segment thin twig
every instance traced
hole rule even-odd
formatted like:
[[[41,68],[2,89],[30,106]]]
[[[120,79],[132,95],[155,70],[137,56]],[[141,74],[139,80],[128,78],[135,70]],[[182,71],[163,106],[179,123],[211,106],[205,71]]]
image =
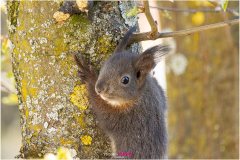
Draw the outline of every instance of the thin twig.
[[[151,8],[165,11],[180,12],[194,13],[199,12],[224,12],[220,6],[215,7],[214,9],[208,8],[193,9],[191,8],[187,9],[179,8],[163,7],[155,6],[148,6]],[[238,12],[233,9],[229,8],[228,7],[226,11],[231,13],[236,16],[240,15],[239,14]]]
[[[213,24],[207,25],[202,26],[189,29],[177,31],[172,32],[168,32],[158,33],[157,37],[149,37],[149,34],[152,32],[146,32],[137,34],[133,34],[133,35],[130,40],[129,44],[134,43],[141,42],[139,41],[154,40],[159,38],[174,37],[183,36],[193,34],[191,33],[199,32],[211,29],[218,28],[230,25],[239,24],[239,19],[232,19],[234,20],[230,20],[217,23]]]
[[[216,7],[219,6],[219,3],[211,0],[208,0],[209,3]]]
[[[210,0],[207,1],[210,3],[215,7],[223,8],[219,5],[219,3],[218,2]],[[226,10],[227,12],[231,12],[234,16],[239,16],[239,13],[235,11],[228,8]]]
[[[146,17],[148,21],[150,26],[151,26],[151,32],[148,34],[149,38],[153,38],[157,37],[158,32],[157,25],[154,20],[150,12],[149,5],[148,1],[143,1],[144,7],[144,12]]]

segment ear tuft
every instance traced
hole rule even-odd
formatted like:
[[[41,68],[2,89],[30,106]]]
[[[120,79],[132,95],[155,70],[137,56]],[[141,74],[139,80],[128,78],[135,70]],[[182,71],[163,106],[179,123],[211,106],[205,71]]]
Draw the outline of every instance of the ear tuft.
[[[162,58],[165,55],[171,50],[169,46],[166,46],[158,45],[153,47],[152,47],[146,50],[141,54],[138,56],[134,63],[134,65],[138,72],[139,70],[141,74],[141,76],[147,75],[146,74],[152,70],[155,66]]]
[[[168,46],[156,45],[158,46],[154,46],[146,50],[141,54],[143,55],[147,55],[152,56],[152,57],[154,61],[154,62],[158,63],[164,55],[165,55],[171,51],[171,48]]]
[[[165,46],[157,45],[159,46],[154,46],[151,51],[152,54],[153,52],[153,58],[155,63],[157,63],[161,61],[162,57],[171,51],[171,48],[168,46],[167,45]]]
[[[133,27],[131,27],[124,36],[121,41],[116,48],[114,52],[115,53],[120,53],[125,50],[126,50],[127,45],[129,45],[129,40],[131,37],[134,31],[136,31],[137,27],[135,26]]]

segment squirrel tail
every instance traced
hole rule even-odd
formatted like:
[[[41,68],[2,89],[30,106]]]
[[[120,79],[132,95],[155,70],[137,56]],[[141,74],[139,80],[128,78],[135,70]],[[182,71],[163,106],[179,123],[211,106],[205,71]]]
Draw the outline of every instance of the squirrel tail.
[[[116,48],[114,52],[115,53],[121,52],[125,50],[128,44],[130,38],[134,31],[136,31],[137,26],[136,28],[136,26],[132,27],[127,31],[127,32]]]

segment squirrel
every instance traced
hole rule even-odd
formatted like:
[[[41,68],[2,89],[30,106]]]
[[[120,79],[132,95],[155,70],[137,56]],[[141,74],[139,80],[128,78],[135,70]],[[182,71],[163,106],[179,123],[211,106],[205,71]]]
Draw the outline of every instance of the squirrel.
[[[167,132],[165,119],[166,105],[166,98],[163,89],[158,84],[155,78],[149,73],[161,59],[161,57],[170,51],[170,47],[166,46],[157,45],[146,50],[140,54],[132,53],[126,49],[128,42],[136,27],[132,27],[125,35],[122,40],[116,48],[113,54],[102,66],[98,76],[92,65],[88,64],[85,58],[79,53],[74,55],[75,60],[79,68],[78,73],[82,83],[86,84],[89,94],[89,101],[100,127],[108,136],[111,141],[112,151],[114,156],[128,155],[124,158],[145,159],[158,159],[167,158]]]

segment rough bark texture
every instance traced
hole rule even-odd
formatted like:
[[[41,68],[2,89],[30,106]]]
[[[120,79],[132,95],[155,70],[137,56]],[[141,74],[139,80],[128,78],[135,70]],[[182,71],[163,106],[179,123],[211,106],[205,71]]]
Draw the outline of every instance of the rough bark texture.
[[[125,32],[129,25],[133,25],[137,22],[135,18],[127,19],[125,13],[133,4],[130,2],[95,2],[91,13],[89,13],[89,18],[86,14],[73,15],[66,22],[59,24],[54,21],[53,16],[60,6],[57,2],[45,1],[40,2],[36,1],[9,2],[8,3],[9,34],[13,45],[12,60],[13,70],[17,85],[19,101],[19,107],[21,119],[22,139],[21,157],[28,158],[34,158],[43,157],[47,152],[56,153],[59,146],[64,146],[70,149],[79,158],[106,158],[111,155],[108,140],[96,126],[96,123],[87,100],[85,86],[80,84],[77,74],[77,67],[70,51],[79,51],[91,59],[92,63],[99,66],[96,62],[109,56],[114,49],[119,39]],[[137,45],[134,49],[138,49]]]

